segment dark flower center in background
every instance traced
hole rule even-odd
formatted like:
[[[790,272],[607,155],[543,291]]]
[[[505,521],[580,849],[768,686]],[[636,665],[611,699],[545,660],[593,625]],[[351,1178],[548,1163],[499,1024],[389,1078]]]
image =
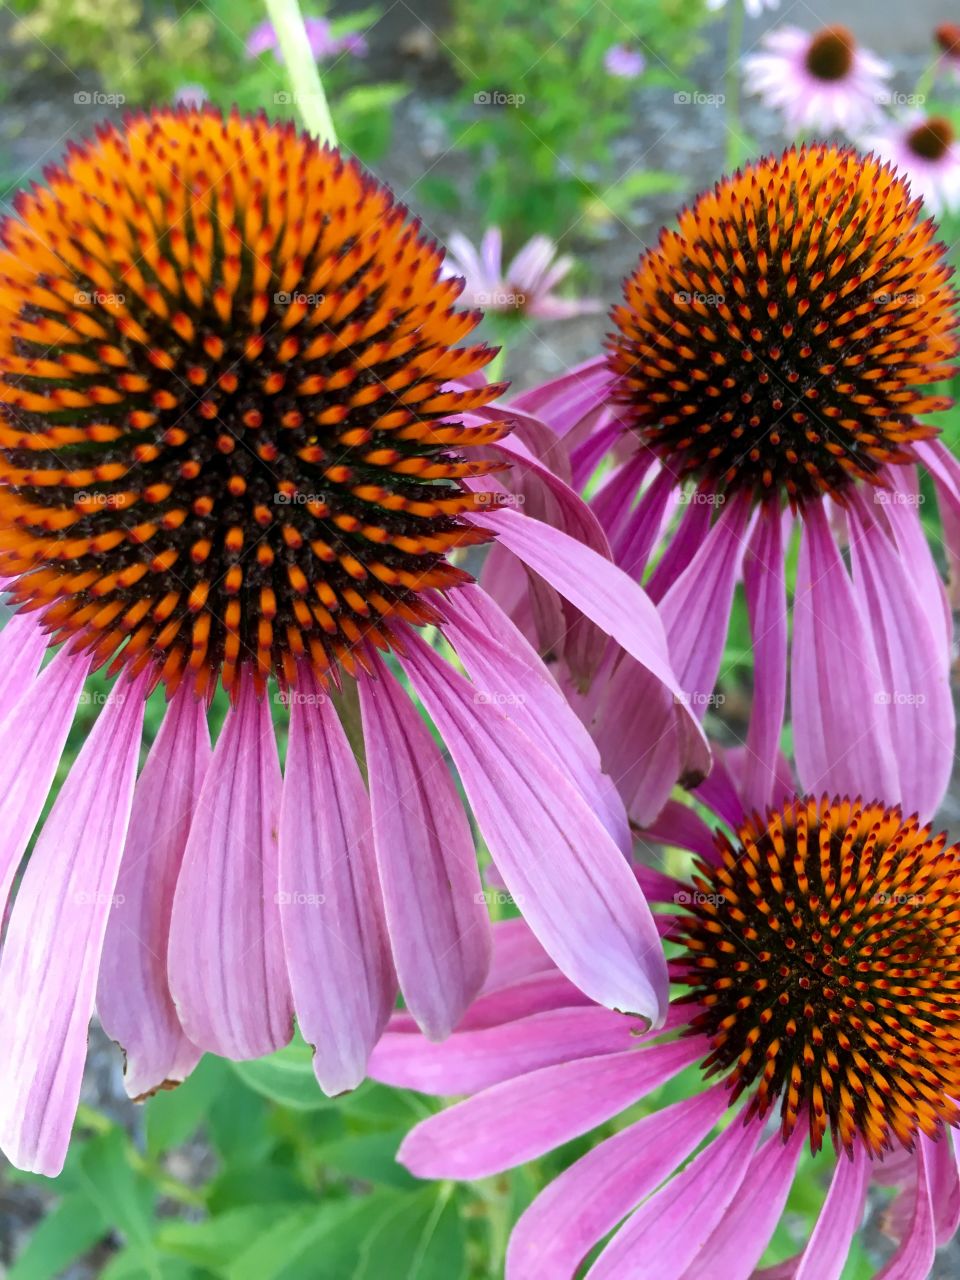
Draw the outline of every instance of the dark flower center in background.
[[[852,67],[856,43],[852,32],[844,26],[836,25],[819,30],[811,40],[806,57],[806,65],[809,72],[819,79],[830,82],[842,80],[848,75]]]
[[[950,400],[917,389],[948,377],[956,350],[955,294],[934,223],[920,219],[920,204],[891,169],[848,148],[817,146],[758,161],[701,196],[641,259],[612,315],[618,331],[609,338],[609,364],[617,379],[613,395],[625,421],[678,477],[693,476],[704,489],[746,490],[759,497],[784,491],[795,506],[828,492],[837,497],[856,479],[882,485],[884,464],[910,462],[909,443],[936,434],[915,415],[948,407]]]
[[[896,809],[856,801],[805,798],[740,829],[736,846],[718,836],[719,866],[701,864],[685,902],[678,938],[687,949],[675,973],[693,989],[685,998],[699,1006],[690,1028],[709,1037],[714,1048],[704,1064],[707,1075],[727,1074],[733,1099],[750,1090],[749,1112],[763,1118],[778,1102],[785,1139],[802,1120],[817,1151],[828,1130],[837,1149],[850,1149],[857,1136],[873,1156],[899,1145],[911,1149],[919,1132],[935,1139],[960,1118],[956,1099],[960,1089],[960,851]]]
[[[960,59],[960,25],[948,22],[940,25],[935,29],[936,40],[942,52],[952,58]]]
[[[908,137],[908,145],[913,152],[924,159],[934,161],[942,159],[954,142],[954,131],[950,121],[943,117],[929,117],[911,131]]]
[[[454,586],[466,576],[445,559],[450,549],[486,539],[460,517],[481,501],[459,483],[494,464],[463,459],[462,450],[498,439],[503,425],[474,428],[438,420],[489,402],[499,388],[452,392],[443,386],[483,367],[493,353],[485,347],[456,348],[480,316],[453,310],[460,283],[439,280],[441,254],[386,190],[357,167],[291,128],[207,109],[162,111],[107,128],[48,175],[48,188],[22,195],[2,229],[0,349],[0,574],[15,578],[13,596],[41,613],[54,641],[72,638],[100,661],[139,670],[152,663],[170,689],[189,675],[201,693],[219,678],[232,689],[240,666],[249,663],[260,685],[271,673],[293,682],[297,661],[307,659],[321,676],[334,662],[363,662],[364,641],[387,647],[394,618],[422,624],[435,616],[421,592]]]

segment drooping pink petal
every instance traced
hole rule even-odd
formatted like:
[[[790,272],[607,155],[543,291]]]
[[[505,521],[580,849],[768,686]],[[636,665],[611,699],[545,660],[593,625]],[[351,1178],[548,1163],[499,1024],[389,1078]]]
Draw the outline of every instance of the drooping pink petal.
[[[880,714],[890,722],[888,732],[897,749],[898,785],[892,796],[909,812],[932,815],[939,806],[949,782],[954,756],[955,724],[948,655],[943,644],[943,619],[939,592],[931,599],[921,594],[914,565],[904,560],[863,499],[850,503],[852,580],[864,616],[870,619],[883,687],[874,696]]]
[[[495,603],[475,587],[464,586],[446,603],[444,631],[474,684],[482,691],[478,695],[504,710],[573,781],[625,855],[633,849],[624,805],[611,778],[602,771],[598,749],[581,721],[575,715],[541,660]]]
[[[484,838],[509,890],[536,935],[566,975],[600,1004],[660,1020],[667,1005],[666,968],[653,919],[626,860],[570,781],[511,719],[492,705],[477,703],[477,690],[412,633],[405,640],[408,652],[402,663],[449,750]]]
[[[960,1225],[960,1163],[956,1147],[958,1139],[957,1131],[953,1130],[951,1139],[945,1134],[937,1143],[923,1136],[918,1141],[925,1151],[930,1189],[930,1195],[933,1206],[937,1245],[941,1246],[952,1240]]]
[[[511,405],[540,418],[560,436],[564,436],[592,409],[604,402],[612,379],[604,357],[600,355],[574,368],[563,375],[517,396],[511,401]]]
[[[754,688],[743,768],[742,794],[745,808],[763,813],[777,800],[776,762],[779,757],[786,702],[788,637],[783,532],[778,503],[771,508],[763,508],[756,524],[744,562],[744,583],[754,655]]]
[[[124,1084],[131,1098],[142,1097],[169,1082],[183,1081],[199,1060],[200,1051],[183,1033],[169,990],[166,960],[172,906],[185,846],[212,753],[204,705],[185,687],[173,697],[137,784],[117,884],[117,903],[107,923],[97,993],[97,1012],[105,1031],[124,1051]]]
[[[243,676],[237,704],[229,711],[202,788],[183,859],[173,905],[168,954],[169,983],[180,1020],[189,1038],[202,1049],[236,1060],[261,1056],[285,1045],[292,1035],[291,995],[285,966],[278,900],[278,828],[282,782],[269,703],[257,699],[252,679]]]
[[[675,581],[679,579],[706,538],[710,528],[714,507],[706,502],[692,502],[687,504],[677,527],[672,533],[663,552],[645,585],[648,594],[655,603],[659,603]]]
[[[633,455],[607,478],[590,501],[590,507],[602,526],[613,550],[632,524],[634,512],[633,504],[647,474],[655,462],[655,456],[648,450],[643,450]],[[626,569],[620,557],[615,555],[616,562]],[[639,576],[631,571],[631,576]]]
[[[842,1273],[853,1238],[861,1223],[870,1175],[870,1161],[859,1144],[854,1147],[852,1159],[843,1154],[838,1160],[827,1196],[807,1245],[799,1258],[793,1280],[837,1280]]]
[[[643,838],[650,843],[674,846],[691,851],[710,862],[717,862],[717,852],[713,833],[700,816],[688,805],[678,801],[669,801],[655,821],[643,829]]]
[[[2,825],[0,829],[0,912],[2,916],[16,872],[47,799],[72,722],[90,663],[87,658],[60,651],[35,681],[24,686],[20,697],[8,704],[0,724],[0,794],[3,798]]]
[[[695,1061],[703,1052],[702,1044],[693,1040],[682,1040],[649,1048],[564,1061],[497,1084],[417,1125],[402,1143],[397,1158],[418,1176],[471,1179],[490,1176],[538,1157],[606,1121]],[[503,1116],[513,1117],[509,1125],[502,1124]]]
[[[386,1032],[370,1058],[369,1075],[383,1083],[444,1096],[472,1093],[536,1069],[570,1059],[624,1051],[637,1044],[638,1022],[594,1005],[545,1011],[509,1024],[461,1032],[438,1044],[419,1036]]]
[[[493,928],[495,940],[491,964],[483,989],[485,993],[495,991],[538,973],[555,968],[553,962],[526,922],[521,917],[497,922]]]
[[[889,734],[889,721],[878,699],[885,693],[883,676],[868,625],[821,506],[813,503],[805,512],[795,593],[791,699],[796,764],[801,784],[806,791],[856,795],[881,795],[895,801],[898,797],[898,773]]]
[[[710,774],[695,790],[696,797],[729,826],[735,829],[741,825],[745,811],[739,791],[727,763],[728,755],[721,749],[714,752],[713,764]]]
[[[612,1239],[588,1273],[589,1280],[620,1280],[625,1276],[643,1274],[651,1276],[679,1275],[694,1261],[736,1197],[762,1130],[760,1125],[737,1118],[694,1159],[637,1209]]]
[[[20,612],[13,615],[0,630],[0,721],[9,706],[20,698],[27,686],[33,682],[39,670],[48,641],[33,615]]]
[[[38,839],[14,903],[0,965],[0,1147],[16,1166],[55,1177],[62,1167],[79,1096],[102,943],[115,893],[116,879],[128,823],[137,768],[145,698],[145,680],[116,686],[77,758]]]
[[[794,1179],[805,1141],[805,1132],[800,1125],[786,1144],[776,1131],[753,1156],[737,1195],[698,1255],[679,1280],[711,1280],[720,1275],[726,1280],[747,1280],[760,1260],[779,1221]]]
[[[359,681],[373,820],[372,835],[396,970],[407,1007],[428,1037],[440,1040],[450,1033],[481,988],[490,963],[491,932],[472,833],[454,781],[423,719],[381,663],[376,678]]]
[[[368,1056],[388,1020],[397,990],[373,848],[370,803],[360,770],[332,702],[319,688],[308,667],[303,666],[291,698],[290,729],[279,828],[279,893],[281,926],[295,1010],[302,1035],[314,1047],[313,1068],[323,1091],[332,1096],[354,1088],[364,1079]]]
[[[659,610],[666,633],[671,664],[680,685],[698,718],[704,715],[715,686],[728,631],[734,591],[746,543],[744,536],[750,513],[749,504],[736,498],[725,506],[684,570],[673,582],[660,601]]]
[[[616,562],[633,578],[640,582],[650,556],[673,510],[677,494],[675,477],[667,470],[661,469],[657,473],[632,512],[627,516],[625,525],[619,537],[610,536]]]
[[[916,1176],[914,1180],[910,1215],[898,1247],[892,1258],[878,1273],[877,1280],[926,1280],[931,1273],[936,1251],[936,1228],[933,1209],[929,1149],[919,1142],[916,1152]]]
[[[534,1275],[540,1280],[571,1280],[587,1252],[688,1157],[718,1121],[730,1100],[724,1087],[718,1086],[653,1113],[599,1144],[549,1184],[522,1215],[511,1236],[507,1255],[506,1280],[523,1280]]]

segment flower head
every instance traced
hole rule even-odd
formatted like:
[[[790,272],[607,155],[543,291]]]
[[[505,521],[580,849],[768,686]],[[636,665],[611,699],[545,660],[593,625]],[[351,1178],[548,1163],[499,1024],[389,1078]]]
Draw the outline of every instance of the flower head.
[[[745,1280],[754,1273],[780,1217],[805,1146],[832,1183],[815,1231],[791,1266],[806,1275],[836,1274],[851,1247],[870,1181],[900,1186],[897,1257],[917,1280],[928,1273],[936,1241],[943,1244],[956,1227],[945,1201],[956,1194],[958,1131],[960,950],[954,925],[960,887],[960,849],[894,807],[845,799],[800,797],[741,822],[711,843],[708,829],[679,805],[650,838],[697,850],[697,866],[688,878],[638,871],[662,909],[657,920],[677,951],[670,969],[678,989],[666,1035],[656,1036],[581,1001],[531,944],[520,922],[500,926],[498,940],[511,957],[447,1046],[426,1046],[399,1014],[373,1057],[372,1072],[383,1081],[447,1095],[467,1093],[468,1099],[417,1126],[402,1144],[399,1158],[421,1177],[484,1177],[546,1153],[644,1099],[645,1114],[596,1144],[544,1189],[519,1220],[507,1251],[507,1280],[536,1273],[566,1280],[598,1241],[613,1230],[590,1276],[655,1275],[671,1280],[696,1272]],[[658,1089],[672,1079],[673,1102],[656,1097]],[[736,796],[728,791],[722,806],[731,818]],[[780,1121],[772,1134],[766,1120],[775,1111]]]
[[[650,600],[602,553],[516,509],[495,473],[512,459],[507,420],[480,374],[490,349],[461,344],[481,318],[455,306],[462,284],[441,275],[442,254],[386,189],[337,152],[267,119],[184,108],[131,116],[71,150],[0,228],[0,585],[18,610],[0,633],[0,792],[5,798],[0,874],[1,909],[43,809],[89,671],[109,661],[117,680],[97,690],[104,704],[41,829],[11,906],[0,964],[0,1147],[20,1166],[52,1174],[61,1168],[75,1111],[94,999],[103,1027],[125,1050],[125,1084],[134,1098],[183,1081],[204,1051],[254,1058],[287,1043],[296,1016],[323,1088],[333,1095],[355,1086],[400,990],[429,1035],[445,1036],[484,980],[491,938],[470,823],[445,757],[398,676],[419,696],[458,772],[474,817],[510,891],[571,976],[600,1000],[660,1017],[667,978],[650,911],[622,856],[629,839],[625,812],[592,744],[533,649],[450,554],[494,536],[650,670],[653,699],[684,723],[700,777],[709,758],[670,670],[663,631]],[[549,479],[558,526],[590,517],[577,496],[520,453],[532,492]],[[169,704],[138,781],[145,701],[159,684]],[[206,709],[220,682],[231,694],[224,726],[212,749]],[[271,703],[289,710],[289,742],[282,774]],[[659,778],[663,800],[685,764]],[[598,951],[595,937],[608,933],[622,942]],[[438,648],[420,632],[435,623]]]
[[[840,497],[856,479],[878,484],[884,465],[910,460],[909,443],[935,434],[916,417],[948,404],[922,388],[947,377],[957,349],[951,272],[931,221],[922,221],[904,179],[872,157],[863,158],[852,150],[818,145],[755,162],[703,195],[641,260],[624,288],[625,301],[612,312],[618,332],[609,340],[610,366],[621,380],[616,395],[642,441],[679,474],[721,491],[783,492],[798,502],[827,493]]]
[[[954,211],[960,204],[960,150],[952,123],[945,117],[917,113],[905,119],[890,122],[885,129],[864,139],[863,145],[894,166],[899,173],[909,181],[912,194],[922,198],[925,206],[934,214]]]
[[[945,22],[935,29],[935,41],[941,52],[941,63],[952,72],[955,78],[960,76],[960,23]]]
[[[634,79],[642,74],[646,66],[646,60],[644,56],[639,50],[628,45],[616,44],[609,47],[604,56],[604,67],[610,75],[625,79]]]
[[[792,26],[779,26],[761,38],[760,51],[744,58],[744,79],[747,90],[760,96],[768,106],[782,113],[787,130],[810,129],[853,133],[878,118],[887,95],[884,86],[891,74],[890,67],[857,43],[852,33],[843,26],[828,26],[811,34]]]
[[[450,252],[445,267],[447,274],[463,276],[465,298],[469,304],[487,311],[546,319],[562,319],[598,311],[600,305],[593,299],[571,299],[558,296],[555,291],[569,273],[574,261],[568,256],[557,257],[557,244],[545,235],[536,235],[519,251],[504,269],[502,259],[502,237],[499,228],[490,228],[484,234],[479,251],[459,231],[450,236]]]

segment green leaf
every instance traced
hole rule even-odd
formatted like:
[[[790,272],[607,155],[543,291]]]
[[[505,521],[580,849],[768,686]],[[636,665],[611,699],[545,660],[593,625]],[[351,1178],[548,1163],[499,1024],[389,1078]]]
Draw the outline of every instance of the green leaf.
[[[397,1148],[409,1129],[409,1125],[393,1130],[348,1137],[322,1146],[316,1151],[320,1160],[350,1177],[403,1189],[411,1189],[421,1184],[396,1161]]]
[[[227,1267],[223,1273],[225,1280],[315,1280],[319,1276],[340,1280],[351,1275],[358,1261],[363,1243],[369,1235],[372,1225],[397,1199],[395,1193],[379,1191],[369,1196],[319,1203],[281,1220]]]
[[[461,1280],[466,1270],[465,1230],[458,1203],[448,1183],[405,1197],[384,1216],[369,1235],[353,1280],[379,1280],[387,1274],[394,1280]]]
[[[148,1155],[156,1157],[187,1141],[196,1132],[220,1089],[228,1068],[222,1060],[206,1054],[187,1079],[175,1089],[158,1093],[146,1102],[146,1145]]]
[[[317,1110],[334,1105],[322,1092],[314,1074],[312,1066],[312,1051],[308,1045],[295,1041],[269,1057],[247,1062],[236,1062],[229,1064],[244,1083],[252,1089],[275,1102],[299,1110]]]
[[[156,1193],[148,1180],[141,1174],[135,1172],[130,1158],[131,1154],[126,1134],[118,1128],[114,1128],[86,1144],[80,1164],[81,1179],[90,1199],[96,1204],[105,1219],[115,1226],[130,1243],[149,1248],[152,1234],[152,1216]]]
[[[73,1192],[64,1198],[35,1228],[25,1248],[8,1272],[8,1280],[43,1280],[63,1274],[70,1263],[89,1249],[107,1234],[109,1225],[99,1208],[83,1192]]]
[[[208,1272],[198,1270],[191,1265],[176,1258],[165,1258],[137,1248],[132,1248],[115,1255],[99,1273],[99,1280],[207,1280]]]
[[[269,1205],[252,1205],[231,1210],[201,1222],[176,1221],[163,1224],[157,1233],[156,1242],[159,1248],[188,1262],[219,1272],[224,1271],[233,1260],[252,1246],[258,1237],[277,1225],[277,1209]]]

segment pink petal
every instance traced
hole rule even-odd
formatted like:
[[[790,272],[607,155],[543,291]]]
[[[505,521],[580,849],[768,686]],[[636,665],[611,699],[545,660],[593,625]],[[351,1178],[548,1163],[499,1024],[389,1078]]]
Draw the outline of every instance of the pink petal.
[[[754,654],[754,687],[744,763],[742,792],[745,809],[763,812],[777,800],[776,762],[779,757],[786,702],[787,674],[787,609],[782,520],[776,503],[772,509],[762,508],[744,563],[744,582]]]
[[[794,1280],[837,1280],[842,1273],[851,1244],[862,1220],[871,1162],[858,1144],[851,1158],[844,1154],[839,1157],[827,1196],[812,1234],[794,1272]]]
[[[636,1044],[639,1024],[623,1015],[591,1005],[550,1010],[510,1023],[477,1030],[459,1031],[446,1041],[435,1043],[417,1035],[386,1033],[370,1058],[369,1075],[383,1083],[445,1096],[477,1092],[491,1085],[561,1061],[629,1050]]]
[[[318,1082],[329,1096],[355,1088],[365,1077],[367,1060],[388,1019],[397,990],[373,848],[370,803],[360,770],[334,707],[304,665],[292,698],[289,741],[280,817],[279,887],[280,915],[294,1005],[301,1033],[314,1048],[313,1063]]]
[[[717,862],[717,852],[714,833],[691,806],[678,801],[669,801],[655,822],[643,829],[643,839],[656,844],[680,847],[695,853],[709,862]]]
[[[16,897],[0,962],[0,1104],[0,1147],[16,1166],[54,1177],[62,1168],[78,1100],[86,1052],[88,1026],[93,1010],[99,960],[129,818],[138,761],[145,697],[145,680],[116,686],[74,763],[40,835]]]
[[[540,1280],[571,1280],[587,1252],[684,1161],[715,1125],[729,1104],[727,1090],[720,1085],[651,1114],[598,1145],[552,1181],[521,1216],[511,1236],[507,1255],[506,1280],[523,1280],[534,1275]]]
[[[955,1128],[950,1139],[945,1133],[936,1143],[922,1135],[919,1141],[925,1152],[932,1204],[934,1211],[937,1245],[944,1245],[952,1239],[960,1225],[960,1168],[958,1164],[957,1142],[960,1138]]]
[[[469,1179],[485,1178],[543,1155],[611,1118],[668,1080],[703,1054],[703,1045],[695,1041],[683,1040],[650,1048],[562,1062],[499,1084],[418,1124],[402,1142],[397,1158],[418,1176]],[[510,1125],[502,1123],[505,1116],[513,1117]]]
[[[484,992],[494,991],[541,972],[554,969],[553,962],[523,918],[516,918],[497,922],[493,927],[494,947],[491,965],[484,987]]]
[[[588,1273],[588,1280],[618,1280],[631,1275],[677,1276],[696,1259],[738,1193],[763,1126],[737,1118],[694,1159],[638,1208],[608,1245]]]
[[[890,738],[897,745],[896,762],[899,768],[899,786],[893,794],[908,812],[929,816],[937,810],[949,783],[954,756],[955,721],[950,680],[950,659],[943,642],[943,621],[939,591],[932,597],[921,592],[914,562],[904,560],[863,500],[851,504],[851,555],[854,572],[854,590],[860,601],[863,616],[870,619],[881,676],[879,715],[888,717]]]
[[[39,670],[48,642],[33,614],[15,613],[0,630],[0,707],[5,709],[20,698],[26,687],[32,684]]]
[[[469,677],[482,692],[478,695],[504,710],[536,743],[557,766],[566,771],[623,852],[628,855],[633,847],[625,810],[612,779],[602,771],[599,753],[586,728],[570,708],[544,664],[502,611],[478,587],[464,586],[447,601],[444,634],[455,649]]]
[[[776,1131],[752,1158],[738,1193],[698,1256],[683,1274],[681,1280],[711,1280],[720,1275],[726,1280],[748,1280],[762,1256],[783,1212],[806,1140],[805,1130],[799,1125],[790,1141],[785,1144],[780,1133]]]
[[[876,698],[884,692],[884,682],[870,632],[821,505],[812,503],[805,512],[795,595],[791,701],[797,769],[804,790],[898,800],[898,774],[888,730],[888,720]]]
[[[441,1039],[450,1033],[481,988],[490,963],[491,931],[471,830],[454,781],[423,719],[381,663],[376,678],[359,681],[373,817],[373,839],[395,964],[406,1005],[428,1037]]]
[[[531,928],[566,975],[599,1003],[659,1020],[667,1005],[666,967],[653,919],[625,859],[569,780],[508,717],[491,705],[478,704],[475,689],[411,632],[403,665],[450,752],[481,831],[508,888]]]
[[[916,1176],[914,1180],[910,1218],[895,1254],[877,1274],[877,1280],[926,1280],[931,1273],[936,1251],[936,1233],[930,1183],[930,1152],[921,1141],[916,1150]]]
[[[182,1025],[190,1039],[201,1048],[234,1059],[259,1057],[284,1045],[292,1035],[291,999],[285,966],[278,901],[278,860],[277,837],[281,792],[280,768],[269,704],[256,698],[252,679],[246,674],[241,681],[238,703],[229,711],[205,779],[187,843],[173,904],[168,957],[170,987]]]
[[[77,704],[90,664],[88,659],[61,650],[33,683],[26,684],[18,699],[7,705],[6,714],[0,722],[0,794],[3,798],[3,823],[0,832],[0,912],[2,916],[15,875],[46,801],[74,718]]]
[[[166,962],[171,910],[186,842],[212,752],[204,706],[183,689],[172,700],[137,785],[117,883],[117,905],[110,914],[103,949],[97,995],[97,1012],[105,1031],[125,1051],[124,1084],[130,1096],[136,1098],[185,1079],[200,1058],[200,1050],[188,1040],[178,1020],[169,989]]]
[[[592,409],[603,403],[606,398],[612,379],[604,356],[596,357],[560,376],[514,398],[510,405],[539,417],[560,436],[565,435]]]

